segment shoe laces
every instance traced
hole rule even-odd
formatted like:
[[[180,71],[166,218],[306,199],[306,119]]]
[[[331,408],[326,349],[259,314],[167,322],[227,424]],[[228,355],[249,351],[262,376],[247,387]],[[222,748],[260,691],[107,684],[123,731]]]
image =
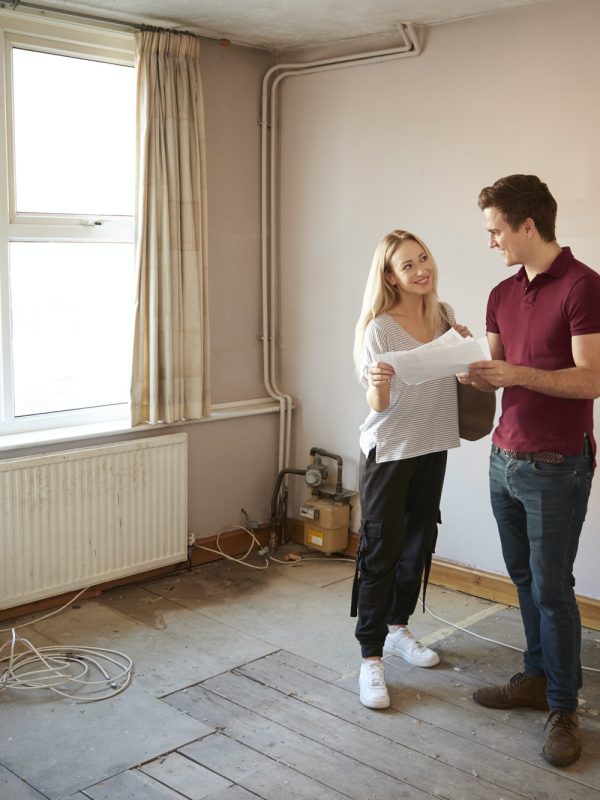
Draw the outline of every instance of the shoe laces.
[[[509,685],[514,688],[518,686],[525,678],[525,673],[519,672],[512,676],[509,681]]]
[[[577,727],[576,717],[572,713],[562,709],[555,709],[550,712],[544,728],[545,731],[550,726],[551,728],[560,727],[564,728],[569,732]]]
[[[365,662],[367,665],[367,676],[369,684],[373,687],[381,687],[385,686],[384,675],[384,669],[382,661],[371,661]]]
[[[398,629],[399,639],[402,639],[408,642],[413,646],[418,646],[416,647],[422,648],[421,644],[414,635],[407,627],[403,627]]]

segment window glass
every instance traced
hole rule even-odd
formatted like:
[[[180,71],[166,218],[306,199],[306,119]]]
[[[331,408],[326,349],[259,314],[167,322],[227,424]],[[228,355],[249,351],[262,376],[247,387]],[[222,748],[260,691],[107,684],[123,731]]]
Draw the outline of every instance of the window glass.
[[[135,127],[135,71],[133,67],[18,48],[13,48],[14,128],[16,211],[23,212],[94,215],[132,215],[134,211]]]
[[[10,293],[15,417],[128,402],[134,296],[133,244],[94,243],[12,242],[10,246]]]
[[[134,237],[136,102],[135,43],[132,35],[18,12],[0,14],[0,31],[10,64],[0,85],[0,180],[9,190],[0,194],[0,399],[0,435],[125,420],[128,416],[135,303]]]

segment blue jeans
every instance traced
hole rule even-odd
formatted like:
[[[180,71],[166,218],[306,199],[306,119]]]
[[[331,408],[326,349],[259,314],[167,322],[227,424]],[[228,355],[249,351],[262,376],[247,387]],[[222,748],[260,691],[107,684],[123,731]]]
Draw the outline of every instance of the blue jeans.
[[[586,512],[593,474],[592,455],[568,456],[562,464],[550,464],[509,458],[493,444],[490,459],[490,484],[492,508],[498,525],[503,554],[508,572],[517,589],[527,645],[524,657],[525,672],[532,676],[547,676],[547,697],[550,709],[577,710],[577,690],[582,686],[580,660],[581,624],[574,591],[573,565]]]

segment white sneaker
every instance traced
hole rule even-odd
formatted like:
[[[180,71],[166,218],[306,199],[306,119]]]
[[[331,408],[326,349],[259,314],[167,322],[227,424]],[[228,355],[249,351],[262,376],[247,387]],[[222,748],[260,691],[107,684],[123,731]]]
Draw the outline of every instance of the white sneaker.
[[[370,708],[387,708],[390,704],[390,700],[384,677],[384,666],[382,660],[367,660],[362,662],[360,672],[359,680],[360,700],[362,704]]]
[[[410,664],[421,667],[432,667],[438,664],[440,660],[438,654],[433,650],[422,645],[414,636],[407,627],[400,627],[395,631],[389,632],[386,638],[384,649],[388,650],[395,654],[400,656]]]

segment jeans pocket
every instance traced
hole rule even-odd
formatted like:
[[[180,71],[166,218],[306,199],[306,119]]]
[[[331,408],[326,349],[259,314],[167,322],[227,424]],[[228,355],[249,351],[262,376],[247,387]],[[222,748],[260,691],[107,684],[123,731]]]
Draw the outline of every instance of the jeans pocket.
[[[586,483],[588,494],[591,492],[592,483],[594,476],[594,471],[593,469],[587,472],[586,473]]]
[[[557,478],[561,477],[568,478],[577,475],[577,469],[571,464],[556,464],[533,461],[532,466],[534,471],[537,475],[550,477],[551,478]]]

